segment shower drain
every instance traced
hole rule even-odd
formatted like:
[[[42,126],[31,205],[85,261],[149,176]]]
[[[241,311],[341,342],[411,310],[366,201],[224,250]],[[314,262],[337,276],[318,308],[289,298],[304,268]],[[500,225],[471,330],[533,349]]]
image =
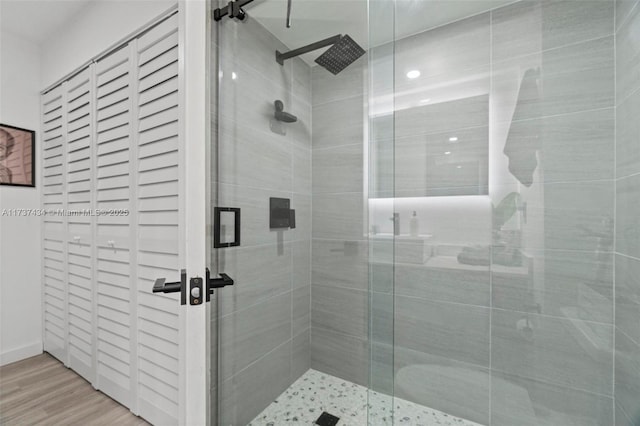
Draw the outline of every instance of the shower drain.
[[[316,421],[315,424],[319,426],[335,426],[340,421],[339,417],[337,417],[329,413],[325,412],[323,412]]]

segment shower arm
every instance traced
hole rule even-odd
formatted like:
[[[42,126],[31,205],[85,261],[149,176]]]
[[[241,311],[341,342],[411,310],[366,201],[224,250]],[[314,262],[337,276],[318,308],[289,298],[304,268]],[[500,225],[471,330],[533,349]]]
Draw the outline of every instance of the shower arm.
[[[284,65],[284,61],[291,58],[314,51],[315,50],[332,45],[336,43],[341,39],[342,35],[339,34],[332,37],[316,42],[300,48],[283,53],[276,51],[276,60],[280,65]]]
[[[291,28],[291,16],[292,0],[288,0],[287,8],[286,27],[287,28]]]

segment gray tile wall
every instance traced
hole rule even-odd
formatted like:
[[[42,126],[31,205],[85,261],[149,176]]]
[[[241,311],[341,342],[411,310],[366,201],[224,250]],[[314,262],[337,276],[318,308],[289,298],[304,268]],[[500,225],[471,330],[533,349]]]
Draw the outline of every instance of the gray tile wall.
[[[216,250],[212,264],[235,279],[235,285],[216,292],[217,312],[213,313],[212,329],[220,332],[219,373],[221,382],[217,391],[221,400],[222,424],[247,424],[294,381],[310,368],[311,302],[311,112],[311,68],[300,59],[289,60],[281,67],[274,59],[274,51],[287,49],[254,19],[242,23],[231,20],[220,21],[220,39],[216,40],[221,50],[220,111],[217,115],[217,105],[212,106],[212,123],[219,122],[218,145],[219,159],[213,154],[212,162],[216,170],[217,181],[213,182],[219,206],[242,208],[242,243],[240,247]],[[291,198],[291,207],[296,210],[296,230],[269,230],[269,197]],[[274,133],[269,129],[276,99],[283,100],[286,111],[298,116],[298,122],[286,125],[286,136]]]
[[[312,228],[311,343],[311,367],[363,385],[368,385],[369,361],[368,322],[369,318],[368,267],[368,248],[365,224],[364,157],[366,112],[365,95],[367,58],[363,57],[335,76],[319,66],[312,68],[312,130]]]
[[[640,114],[640,51],[637,34],[640,28],[640,4],[634,0],[616,0],[616,81],[617,85],[616,108],[616,212],[615,277],[615,406],[616,426],[634,426],[640,423],[640,130],[638,118]]]

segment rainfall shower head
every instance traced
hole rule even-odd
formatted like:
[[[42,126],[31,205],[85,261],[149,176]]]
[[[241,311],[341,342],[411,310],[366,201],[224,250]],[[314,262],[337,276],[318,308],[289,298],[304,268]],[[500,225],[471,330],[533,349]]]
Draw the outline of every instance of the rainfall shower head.
[[[283,66],[285,60],[328,46],[332,46],[314,61],[335,75],[343,70],[365,54],[365,50],[359,45],[348,35],[337,35],[291,51],[283,53],[276,51],[276,61]]]
[[[322,66],[333,74],[336,75],[358,59],[365,53],[364,49],[353,40],[349,35],[345,35],[336,43],[315,60],[316,63]]]

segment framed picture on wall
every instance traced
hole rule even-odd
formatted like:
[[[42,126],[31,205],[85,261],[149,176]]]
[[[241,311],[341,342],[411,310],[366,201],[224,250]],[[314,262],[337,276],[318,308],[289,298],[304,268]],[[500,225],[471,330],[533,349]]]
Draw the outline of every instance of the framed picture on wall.
[[[35,131],[20,128],[3,124],[0,124],[0,185],[5,185],[35,187]]]

